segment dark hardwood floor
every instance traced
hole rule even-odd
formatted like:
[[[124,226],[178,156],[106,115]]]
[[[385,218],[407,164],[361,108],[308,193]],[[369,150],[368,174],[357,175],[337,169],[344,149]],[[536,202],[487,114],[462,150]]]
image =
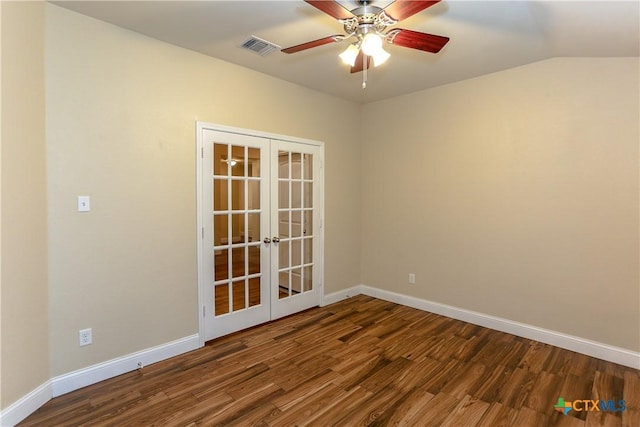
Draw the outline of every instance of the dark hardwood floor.
[[[330,306],[314,309],[210,342],[203,348],[85,388],[53,399],[20,424],[26,426],[147,426],[242,425],[275,426],[313,425],[318,426],[394,425],[407,426],[640,426],[640,371],[526,339],[365,296],[358,296]],[[566,416],[553,409],[561,396],[567,401],[588,400],[624,400],[626,409],[622,411],[570,411]]]

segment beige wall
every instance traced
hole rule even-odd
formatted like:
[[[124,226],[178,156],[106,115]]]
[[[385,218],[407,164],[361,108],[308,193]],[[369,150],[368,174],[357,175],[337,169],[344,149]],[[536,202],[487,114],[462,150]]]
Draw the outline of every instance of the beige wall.
[[[363,116],[362,218],[362,280],[368,285],[529,324],[636,351],[640,350],[638,186],[639,100],[639,59],[582,59],[558,58],[365,106]],[[407,285],[407,273],[416,273],[417,285]],[[365,126],[383,121],[387,126]]]
[[[360,149],[358,139],[360,107],[283,81],[173,46],[49,5],[46,37],[48,178],[50,235],[51,369],[55,376],[198,332],[195,221],[195,120],[204,121],[324,141],[326,157],[326,249],[325,292],[333,292],[359,283]],[[93,327],[94,344],[78,348],[77,330]],[[91,195],[91,213],[76,213],[76,196]]]
[[[12,403],[49,379],[49,333],[48,324],[46,194],[44,67],[44,25],[45,13],[44,2],[4,2],[0,4],[1,12],[2,92],[1,139],[2,143],[1,184],[2,211],[1,260],[1,361],[0,370],[2,374],[0,407],[5,408]]]
[[[360,283],[510,319],[638,351],[640,293],[638,289],[638,59],[555,59],[362,107],[132,33],[52,5],[1,2],[2,29],[2,275],[2,409],[52,377],[197,332],[195,213],[195,120],[200,120],[319,140],[326,142],[326,294]],[[77,330],[93,327],[94,345],[78,348]],[[92,211],[83,215],[76,212],[76,196],[91,195]],[[406,285],[409,272],[417,274],[416,286]]]

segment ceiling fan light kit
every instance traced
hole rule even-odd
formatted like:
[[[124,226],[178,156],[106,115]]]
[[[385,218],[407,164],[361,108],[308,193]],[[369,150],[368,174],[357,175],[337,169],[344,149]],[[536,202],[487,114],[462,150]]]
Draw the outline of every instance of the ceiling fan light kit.
[[[385,31],[391,26],[439,2],[441,0],[396,0],[384,8],[371,5],[374,1],[364,0],[358,0],[359,6],[352,10],[348,10],[335,1],[323,0],[306,0],[304,1],[338,20],[344,27],[345,35],[335,35],[283,49],[282,52],[290,54],[331,43],[339,42],[354,37],[358,38],[355,42],[350,44],[339,56],[344,63],[351,66],[351,73],[364,72],[364,82],[366,82],[366,72],[372,61],[375,68],[384,63],[391,55],[382,48],[383,40],[390,44],[435,53],[439,52],[449,40],[449,38],[410,30],[396,28]],[[363,89],[367,85],[363,83]]]

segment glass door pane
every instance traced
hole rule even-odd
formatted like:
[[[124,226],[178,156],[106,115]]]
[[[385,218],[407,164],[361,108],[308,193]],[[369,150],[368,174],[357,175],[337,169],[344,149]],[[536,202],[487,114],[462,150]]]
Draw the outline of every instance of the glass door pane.
[[[314,265],[312,261],[308,256],[305,265],[303,254],[303,241],[308,240],[307,245],[312,245],[313,235],[306,236],[303,232],[304,228],[303,218],[309,218],[312,214],[312,209],[303,207],[304,194],[303,189],[313,187],[312,171],[305,171],[305,168],[312,168],[313,155],[280,150],[277,155],[278,163],[278,227],[280,240],[278,253],[279,257],[279,285],[278,298],[282,299],[291,297],[313,289],[313,282],[307,279],[307,288],[302,286],[305,267]]]
[[[244,310],[260,304],[262,298],[260,287],[255,285],[255,280],[260,278],[260,258],[261,254],[260,229],[260,150],[244,146],[219,143],[214,143],[213,208],[214,222],[213,237],[215,258],[214,269],[215,286],[214,315],[219,316]]]

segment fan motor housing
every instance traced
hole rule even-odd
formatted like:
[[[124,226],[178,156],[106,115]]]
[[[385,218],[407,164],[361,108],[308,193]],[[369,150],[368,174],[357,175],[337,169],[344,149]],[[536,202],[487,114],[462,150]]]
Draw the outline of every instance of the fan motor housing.
[[[383,31],[387,27],[396,23],[397,21],[387,15],[382,8],[375,6],[365,5],[354,9],[350,12],[355,16],[349,19],[339,21],[344,24],[345,32],[350,35],[357,34],[364,34],[372,30],[379,32]]]
[[[376,15],[378,15],[383,9],[376,6],[364,6],[353,9],[351,12],[354,16],[355,15],[359,22],[364,23],[372,23],[375,19]]]

